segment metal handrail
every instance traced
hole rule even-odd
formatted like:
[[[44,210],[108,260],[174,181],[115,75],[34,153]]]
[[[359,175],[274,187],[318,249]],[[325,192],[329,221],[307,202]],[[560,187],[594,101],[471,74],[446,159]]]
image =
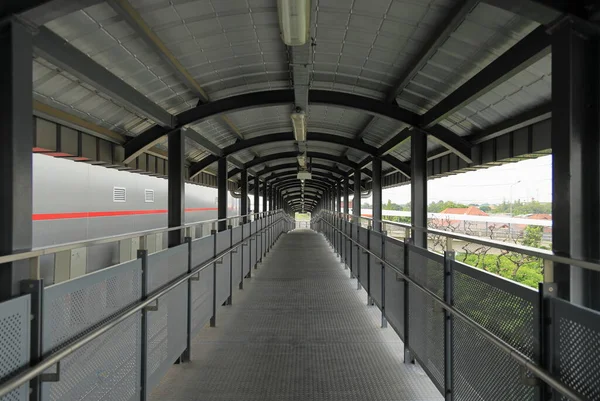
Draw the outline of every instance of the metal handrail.
[[[531,256],[558,263],[577,266],[583,268],[595,271],[600,271],[600,264],[570,257],[557,255],[550,251],[532,247],[515,244],[511,244],[499,241],[485,239],[478,237],[447,231],[413,226],[409,224],[382,220],[382,223],[394,225],[404,228],[418,231],[430,234],[439,235],[467,242],[475,243],[493,248],[499,249]],[[338,213],[328,212],[327,213],[336,214]],[[357,216],[348,215],[356,218]]]
[[[355,244],[365,252],[378,259],[381,263],[386,265],[405,280],[430,297],[445,310],[453,315],[458,317],[477,332],[494,344],[519,364],[525,367],[546,383],[551,387],[573,401],[588,401],[582,395],[555,377],[549,372],[534,361],[481,325],[459,310],[448,304],[436,294],[407,275],[399,268],[393,265],[374,253],[321,217],[317,217],[322,221],[328,225]]]
[[[27,368],[0,385],[0,398],[23,385],[53,366],[66,357],[92,341],[151,304],[181,284],[185,282],[203,270],[229,254],[252,238],[260,234],[278,223],[282,220],[286,220],[286,217],[281,217],[267,226],[259,230],[216,255],[212,258],[191,270],[190,272],[182,274],[156,290],[148,296],[145,300],[137,302],[119,313],[106,320],[97,327],[75,341],[61,348],[57,351],[44,358],[39,362]]]
[[[265,213],[269,216],[282,211],[281,209],[273,211],[249,213],[249,214],[218,219],[206,220],[189,223],[177,227],[163,228],[140,231],[126,234],[122,234],[97,238],[95,239],[72,242],[58,245],[53,245],[5,255],[0,255],[0,264],[33,258],[79,248],[114,242],[151,235],[185,229],[194,226],[201,224],[214,223],[258,215]]]

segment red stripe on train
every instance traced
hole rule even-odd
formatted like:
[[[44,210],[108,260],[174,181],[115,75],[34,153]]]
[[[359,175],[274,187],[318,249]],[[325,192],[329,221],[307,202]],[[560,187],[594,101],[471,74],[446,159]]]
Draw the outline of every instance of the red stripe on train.
[[[165,209],[160,209],[156,210],[134,210],[112,211],[90,212],[57,213],[50,213],[32,214],[32,220],[35,221],[49,220],[72,219],[92,218],[103,217],[128,216],[135,215],[165,214],[169,211]],[[217,211],[217,208],[186,208],[185,212],[212,211]]]

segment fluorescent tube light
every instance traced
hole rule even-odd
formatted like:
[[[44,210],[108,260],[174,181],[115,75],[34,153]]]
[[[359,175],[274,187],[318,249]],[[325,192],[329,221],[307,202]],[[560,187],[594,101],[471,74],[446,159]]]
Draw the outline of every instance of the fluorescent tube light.
[[[289,46],[299,46],[303,45],[308,41],[310,26],[310,0],[278,0],[278,7],[279,21],[282,38],[285,44]]]

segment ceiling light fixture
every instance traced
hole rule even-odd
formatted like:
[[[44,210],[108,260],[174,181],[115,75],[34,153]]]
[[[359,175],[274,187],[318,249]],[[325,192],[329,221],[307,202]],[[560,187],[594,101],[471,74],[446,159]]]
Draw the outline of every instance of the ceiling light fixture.
[[[278,9],[280,29],[283,42],[288,46],[300,46],[305,44],[309,40],[310,20],[310,0],[278,0]]]
[[[306,114],[302,111],[294,111],[291,115],[292,124],[294,133],[295,141],[302,142],[306,141],[306,134],[307,130],[306,125]]]

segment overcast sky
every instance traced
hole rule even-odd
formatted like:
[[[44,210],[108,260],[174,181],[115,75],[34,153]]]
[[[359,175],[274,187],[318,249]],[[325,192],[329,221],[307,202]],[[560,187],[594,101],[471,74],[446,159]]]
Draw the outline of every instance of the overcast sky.
[[[551,202],[552,185],[551,176],[551,156],[545,156],[539,158],[480,170],[432,180],[428,183],[428,203],[435,202],[441,200],[465,203],[500,203],[504,200],[510,201],[512,191],[512,200],[528,201],[534,198],[542,202]],[[406,203],[410,201],[410,185],[383,190],[383,201],[385,204],[389,198],[395,203]],[[366,202],[371,203],[370,199],[365,199]]]

